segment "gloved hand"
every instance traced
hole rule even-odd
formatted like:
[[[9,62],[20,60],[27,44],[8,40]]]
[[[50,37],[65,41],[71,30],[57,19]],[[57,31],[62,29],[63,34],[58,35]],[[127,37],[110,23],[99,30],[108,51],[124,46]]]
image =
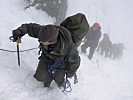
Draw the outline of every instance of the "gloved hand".
[[[12,32],[13,38],[13,42],[15,42],[20,38],[23,36],[19,30],[13,30]]]

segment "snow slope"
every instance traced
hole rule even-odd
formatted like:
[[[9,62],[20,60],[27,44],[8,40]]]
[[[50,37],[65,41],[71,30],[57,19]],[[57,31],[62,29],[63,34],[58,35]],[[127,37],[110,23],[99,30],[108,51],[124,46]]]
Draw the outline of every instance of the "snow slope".
[[[92,61],[88,60],[87,56],[81,53],[81,65],[77,73],[78,77],[79,83],[75,85],[73,83],[73,79],[70,80],[72,84],[73,90],[72,92],[65,95],[57,88],[54,82],[52,84],[51,89],[47,89],[43,87],[42,83],[36,81],[33,77],[38,61],[38,50],[35,50],[27,52],[21,53],[21,67],[18,67],[17,62],[17,53],[12,53],[0,51],[0,100],[133,100],[133,79],[132,81],[133,72],[131,51],[132,51],[131,43],[132,39],[130,37],[132,36],[130,30],[127,31],[127,37],[123,40],[122,34],[124,34],[125,30],[120,31],[118,22],[115,27],[119,28],[113,28],[115,23],[117,19],[110,9],[113,8],[115,12],[120,11],[117,8],[118,5],[113,7],[114,1],[106,2],[106,0],[98,0],[96,3],[96,0],[82,0],[83,2],[80,0],[68,0],[69,4],[69,8],[67,14],[68,16],[80,12],[84,13],[87,17],[90,25],[95,21],[99,21],[101,23],[103,32],[109,32],[111,39],[115,42],[123,41],[127,46],[122,59],[120,60],[113,61],[110,59],[105,59],[100,56],[96,53]],[[11,35],[12,30],[24,23],[28,23],[33,22],[46,25],[47,24],[52,24],[55,20],[49,16],[45,12],[39,11],[31,7],[30,9],[24,10],[25,4],[22,0],[2,0],[0,3],[1,10],[0,8],[1,15],[0,18],[0,26],[1,30],[0,35],[0,49],[2,48],[12,50],[16,50],[16,44],[11,42],[10,42],[9,38]],[[22,40],[20,47],[21,50],[27,49],[38,46],[37,40],[30,37],[26,35]],[[132,22],[126,17],[121,17],[121,19],[126,18],[125,22],[127,23]],[[127,9],[130,8],[130,0],[127,0],[128,2],[126,6],[128,5]],[[122,32],[119,34],[115,34],[118,32]],[[123,0],[122,4],[126,3]],[[124,9],[123,6],[119,6]],[[116,2],[119,3],[119,0]],[[132,15],[129,13],[130,15],[128,17]]]

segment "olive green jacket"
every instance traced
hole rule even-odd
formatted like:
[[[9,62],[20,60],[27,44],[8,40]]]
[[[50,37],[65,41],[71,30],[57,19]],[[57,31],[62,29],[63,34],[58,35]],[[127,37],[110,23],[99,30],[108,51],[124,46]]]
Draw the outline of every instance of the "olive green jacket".
[[[46,52],[43,54],[45,54],[47,58],[51,59],[55,59],[60,57],[64,57],[65,59],[65,66],[66,64],[68,74],[72,75],[73,76],[80,65],[80,57],[79,57],[77,48],[72,40],[71,35],[71,33],[65,28],[61,26],[54,26],[57,27],[59,29],[58,42],[56,44],[48,46],[44,46],[43,44],[43,47]],[[38,24],[34,23],[29,23],[31,24],[23,24],[19,27],[16,29],[24,36],[27,32],[29,36],[36,38],[38,38],[39,32],[41,30],[42,26]]]

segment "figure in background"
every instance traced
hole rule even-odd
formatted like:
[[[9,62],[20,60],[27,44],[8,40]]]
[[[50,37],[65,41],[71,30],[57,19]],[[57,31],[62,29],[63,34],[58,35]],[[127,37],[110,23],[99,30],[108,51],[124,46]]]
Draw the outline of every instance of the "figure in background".
[[[104,55],[105,53],[105,58],[108,57],[109,57],[111,46],[112,48],[112,43],[107,33],[105,33],[103,38],[99,43],[97,50],[97,52],[99,52],[103,57]]]
[[[101,27],[99,23],[94,23],[90,28],[88,32],[85,37],[85,42],[82,46],[81,44],[81,52],[86,53],[86,49],[89,47],[90,47],[90,51],[88,57],[90,60],[91,60],[95,51],[95,49],[96,49],[99,42],[99,40],[101,36]]]
[[[110,57],[114,59],[115,60],[116,59],[120,59],[121,58],[123,54],[123,49],[124,51],[125,47],[123,43],[115,43],[111,45],[113,46],[112,47],[110,53]]]

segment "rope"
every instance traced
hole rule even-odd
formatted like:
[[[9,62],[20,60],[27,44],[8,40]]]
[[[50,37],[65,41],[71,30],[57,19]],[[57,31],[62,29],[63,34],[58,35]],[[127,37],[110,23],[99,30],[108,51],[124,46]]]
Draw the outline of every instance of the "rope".
[[[63,87],[63,91],[61,88],[60,86],[59,89],[64,93],[73,91],[72,90],[71,83],[68,79],[67,76],[65,76],[64,83],[62,87]],[[74,84],[78,83],[77,75],[75,73],[74,78]]]
[[[36,49],[38,49],[38,46],[37,48],[33,48],[25,50],[22,50],[18,52],[23,52],[30,51]],[[8,50],[4,49],[0,49],[0,51],[11,52],[16,52],[18,51]]]
[[[71,92],[72,90],[71,84],[67,77],[67,75],[64,82],[64,84],[63,88],[65,88],[61,91],[64,93],[67,92]]]
[[[55,60],[54,63],[48,66],[48,76],[53,76],[53,78],[55,74],[58,66],[60,65],[63,59],[61,58],[59,58]]]

